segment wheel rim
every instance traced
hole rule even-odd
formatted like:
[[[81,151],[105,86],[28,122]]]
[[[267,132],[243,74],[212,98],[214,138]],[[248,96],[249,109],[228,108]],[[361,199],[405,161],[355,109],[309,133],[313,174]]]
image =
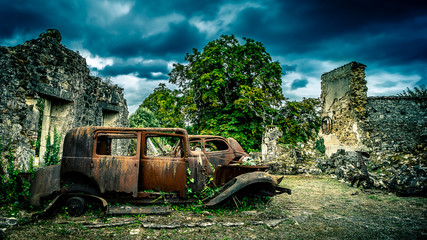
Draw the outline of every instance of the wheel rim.
[[[65,206],[66,206],[68,215],[75,217],[79,216],[83,214],[85,210],[85,200],[81,197],[71,197],[66,201]]]

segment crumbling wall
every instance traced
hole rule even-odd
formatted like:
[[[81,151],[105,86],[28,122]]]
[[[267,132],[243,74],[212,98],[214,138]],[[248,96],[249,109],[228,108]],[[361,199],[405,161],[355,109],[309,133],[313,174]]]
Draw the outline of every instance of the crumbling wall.
[[[2,160],[8,157],[8,149],[12,149],[12,153],[16,159],[16,167],[22,170],[27,169],[31,159],[37,164],[42,165],[46,142],[46,138],[49,133],[52,137],[54,129],[64,138],[67,131],[76,126],[101,125],[107,121],[109,126],[127,126],[128,111],[126,101],[123,96],[123,88],[104,82],[100,78],[91,76],[85,60],[77,53],[68,49],[61,44],[61,36],[58,30],[50,29],[36,39],[30,40],[21,45],[13,47],[0,47],[0,136],[2,144]],[[37,141],[40,141],[40,157],[36,156]],[[40,112],[40,105],[44,105],[43,112]],[[41,137],[38,131],[41,130]],[[108,119],[104,120],[105,115]]]
[[[365,70],[366,66],[360,63],[352,62],[327,73],[321,75],[321,91],[322,111],[321,115],[322,119],[322,132],[325,143],[326,150],[326,154],[330,155],[340,149],[354,150],[364,148],[361,138],[360,124],[366,117],[367,91],[364,69]]]
[[[314,164],[315,159],[324,157],[319,151],[315,149],[315,140],[311,139],[306,143],[298,142],[295,146],[290,144],[284,145],[278,143],[278,140],[283,134],[277,126],[267,126],[263,136],[261,157],[254,153],[250,153],[251,157],[261,164],[268,166],[268,172],[275,174],[283,174],[290,175],[307,173],[310,174],[320,174],[321,172]]]
[[[275,159],[276,157],[278,145],[277,142],[278,140],[282,135],[283,134],[277,126],[267,126],[265,130],[263,135],[261,147],[262,155],[262,161],[265,162],[270,162],[270,161]]]
[[[367,90],[363,64],[353,62],[322,75],[322,131],[321,135],[324,139],[327,155],[332,157],[328,159],[318,159],[317,166],[328,174],[334,173],[338,178],[353,182],[356,178],[365,182],[361,186],[382,188],[406,194],[414,193],[426,195],[427,187],[427,98],[397,97],[366,97]],[[363,160],[360,154],[364,154]]]
[[[427,130],[426,98],[398,97],[367,97],[367,90],[364,70],[366,66],[356,62],[352,62],[322,75],[322,90],[321,94],[322,104],[322,136],[325,140],[326,154],[329,156],[340,148],[349,151],[361,151],[376,155],[387,155],[397,153],[412,153],[421,152],[425,147],[425,138]]]

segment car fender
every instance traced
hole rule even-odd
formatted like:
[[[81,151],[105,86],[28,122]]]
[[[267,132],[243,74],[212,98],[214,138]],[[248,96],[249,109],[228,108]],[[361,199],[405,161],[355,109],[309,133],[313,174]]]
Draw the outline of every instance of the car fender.
[[[60,188],[60,175],[61,165],[60,164],[54,165],[47,166],[38,170],[35,174],[30,189],[31,194],[30,203],[33,206],[40,206],[40,199],[47,196],[51,195],[56,192],[59,192]]]
[[[220,190],[220,194],[215,197],[205,204],[207,206],[213,206],[218,204],[222,202],[235,194],[240,190],[251,185],[258,184],[265,184],[272,187],[275,189],[277,185],[277,181],[275,177],[265,172],[255,171],[256,172],[251,172],[240,175],[232,179],[225,184]]]

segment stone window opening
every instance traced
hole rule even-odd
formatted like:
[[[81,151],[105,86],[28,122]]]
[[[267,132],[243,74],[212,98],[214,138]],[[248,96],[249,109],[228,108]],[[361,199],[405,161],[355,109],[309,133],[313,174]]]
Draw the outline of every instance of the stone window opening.
[[[322,130],[323,134],[327,135],[331,134],[332,130],[332,120],[329,116],[325,116],[324,118],[323,116],[322,123]]]
[[[101,125],[103,126],[112,127],[116,125],[116,122],[119,117],[119,113],[118,112],[105,109],[103,109],[102,112],[102,120]]]

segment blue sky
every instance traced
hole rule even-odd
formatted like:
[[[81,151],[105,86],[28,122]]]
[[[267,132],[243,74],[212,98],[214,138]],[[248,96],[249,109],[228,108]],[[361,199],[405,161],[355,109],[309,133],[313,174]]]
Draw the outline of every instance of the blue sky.
[[[283,69],[282,84],[285,97],[295,101],[307,97],[320,97],[320,75],[351,61],[361,62],[367,66],[368,96],[389,96],[427,82],[427,3],[422,1],[329,0],[297,0],[211,1],[190,0],[182,1],[159,0],[155,1],[119,0],[60,0],[54,1],[20,0],[0,1],[0,46],[14,46],[34,38],[49,28],[56,28],[61,32],[64,45],[85,57],[92,75],[107,77],[123,88],[130,112],[134,111],[159,83],[168,83],[168,75],[174,62],[184,63],[185,54],[196,48],[200,50],[209,42],[226,34],[233,34],[239,38],[247,37],[263,43],[274,60],[280,62]],[[167,84],[171,89],[175,85]]]

